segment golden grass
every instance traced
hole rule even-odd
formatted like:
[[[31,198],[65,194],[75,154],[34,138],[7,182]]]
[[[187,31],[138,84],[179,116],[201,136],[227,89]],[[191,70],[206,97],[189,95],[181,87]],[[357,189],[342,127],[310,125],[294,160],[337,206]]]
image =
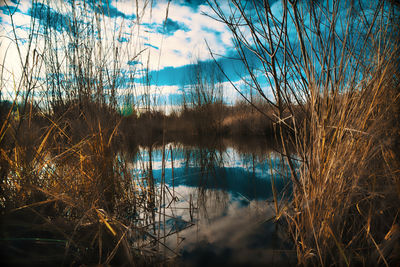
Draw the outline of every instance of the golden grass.
[[[359,88],[353,88],[344,94],[336,93],[324,98],[319,98],[308,104],[308,116],[303,123],[304,127],[299,135],[302,139],[297,144],[296,151],[304,161],[300,168],[300,186],[295,187],[290,209],[286,214],[290,231],[296,245],[299,263],[317,265],[343,265],[350,266],[356,264],[367,265],[374,263],[391,267],[400,263],[399,229],[400,175],[400,156],[399,152],[400,126],[399,122],[400,92],[400,81],[397,62],[389,60],[395,58],[393,54],[388,60],[376,66],[370,75],[365,74],[365,81],[361,82]]]
[[[12,142],[3,143],[1,147],[1,190],[2,226],[1,240],[12,240],[5,245],[5,252],[10,254],[1,260],[7,264],[26,264],[30,261],[34,264],[39,264],[43,251],[29,256],[29,251],[17,252],[12,249],[18,240],[26,240],[26,246],[34,237],[39,239],[32,246],[32,250],[47,240],[64,240],[65,245],[53,253],[59,257],[54,259],[48,258],[48,263],[54,260],[54,264],[119,264],[139,265],[144,262],[149,263],[158,259],[159,253],[154,249],[158,241],[145,239],[152,227],[152,218],[150,214],[145,220],[138,219],[138,214],[145,216],[150,212],[156,200],[153,189],[142,178],[138,177],[128,168],[124,158],[113,149],[113,140],[118,134],[119,119],[105,121],[100,118],[88,117],[88,113],[84,111],[78,123],[71,119],[52,118],[45,114],[39,114],[47,118],[48,124],[38,141],[28,146],[18,143],[20,138],[30,138],[31,133],[28,125],[24,125],[19,132],[13,130],[16,122],[12,120],[5,121],[1,128],[6,139]],[[85,129],[71,128],[71,125],[84,125]],[[87,133],[84,137],[76,138],[83,134],[78,132]]]

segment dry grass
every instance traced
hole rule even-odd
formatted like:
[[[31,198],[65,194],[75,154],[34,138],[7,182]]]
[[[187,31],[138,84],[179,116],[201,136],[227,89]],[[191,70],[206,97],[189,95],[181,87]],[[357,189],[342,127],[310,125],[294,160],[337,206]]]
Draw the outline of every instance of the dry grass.
[[[313,3],[308,6],[298,1],[289,1],[283,8],[283,18],[273,14],[268,1],[264,1],[264,10],[256,8],[252,18],[241,1],[232,1],[233,16],[226,16],[217,1],[209,1],[215,13],[232,31],[239,54],[246,65],[258,92],[274,111],[269,116],[272,121],[277,120],[278,140],[282,145],[282,154],[290,165],[293,184],[293,197],[284,208],[276,208],[279,215],[284,214],[297,251],[298,263],[305,265],[400,265],[400,182],[399,107],[400,90],[398,38],[393,38],[399,30],[398,9],[393,14],[384,12],[386,3],[378,4],[370,24],[357,23],[354,37],[350,33],[357,14],[362,21],[370,9],[361,10],[351,4],[344,28],[346,35],[338,34],[336,19],[341,1],[334,1],[324,9]],[[19,108],[15,101],[11,106],[2,107],[0,131],[0,188],[2,261],[6,264],[35,264],[52,261],[56,264],[78,265],[85,264],[141,265],[159,263],[160,227],[156,235],[155,207],[161,207],[161,197],[157,195],[151,175],[141,178],[129,169],[123,157],[114,150],[114,143],[119,136],[120,118],[103,103],[107,103],[105,87],[91,88],[78,78],[74,89],[82,100],[74,105],[71,94],[58,108],[55,96],[51,99],[53,114],[40,112],[32,103]],[[123,125],[124,132],[132,130],[138,139],[151,143],[155,137],[165,139],[165,124],[173,134],[186,131],[191,135],[227,134],[230,127],[240,135],[253,134],[266,125],[260,115],[241,117],[236,114],[229,116],[224,106],[211,100],[184,111],[180,118],[169,119],[159,114],[149,114],[132,120],[137,126]],[[272,74],[271,86],[274,90],[274,100],[265,95],[257,74],[247,63],[247,49],[254,47],[252,40],[256,42],[254,53],[263,63],[265,74]],[[289,151],[289,145],[293,146],[301,164],[297,174]],[[298,40],[293,44],[286,27],[288,21],[294,23]],[[30,101],[29,94],[34,85],[22,83],[15,91],[26,90],[25,105]],[[112,87],[109,106],[116,105],[116,88]],[[50,246],[53,250],[51,259],[40,257]],[[81,67],[92,56],[91,52],[79,62]],[[361,73],[352,73],[355,64],[358,68]],[[105,58],[96,58],[96,62],[101,65]],[[342,35],[343,41],[331,40]],[[360,37],[363,48],[358,52]],[[283,136],[286,129],[293,135]],[[91,107],[91,98],[98,103]],[[61,98],[62,88],[56,88]],[[283,62],[278,55],[285,55]],[[246,35],[240,30],[247,28]],[[34,251],[29,255],[26,248]],[[268,25],[272,18],[274,26]]]
[[[389,59],[396,59],[395,55],[390,55],[387,60],[375,66],[370,76],[365,75],[365,82],[361,82],[359,88],[353,88],[344,94],[337,93],[325,98],[319,98],[308,105],[308,116],[300,135],[304,139],[298,143],[297,152],[304,161],[300,169],[300,185],[295,189],[290,211],[287,215],[290,230],[296,245],[299,263],[318,265],[352,265],[356,264],[367,265],[374,263],[381,265],[394,266],[400,264],[400,220],[399,216],[400,190],[400,156],[399,152],[400,126],[399,122],[400,106],[400,80],[397,62]]]
[[[238,103],[232,107],[219,102],[201,105],[191,108],[185,108],[167,115],[161,112],[155,111],[151,111],[122,118],[120,127],[125,143],[131,146],[140,145],[150,146],[156,143],[161,144],[163,137],[165,142],[174,141],[185,142],[211,138],[214,140],[225,138],[244,138],[253,137],[257,139],[266,138],[273,142],[274,130],[274,121],[266,120],[265,116],[246,103]]]
[[[245,2],[233,0],[228,3],[230,9],[223,8],[218,1],[208,1],[217,20],[223,22],[232,33],[236,50],[251,77],[250,84],[273,110],[272,119],[277,119],[276,127],[282,153],[293,183],[293,195],[277,213],[278,217],[287,219],[288,227],[297,251],[298,263],[304,265],[386,265],[399,266],[400,259],[399,205],[400,201],[399,108],[400,87],[399,66],[399,6],[393,1],[366,2],[362,1],[331,1],[327,2],[303,1],[282,1],[280,7],[272,7],[269,2]],[[272,89],[273,97],[265,94],[265,81],[258,77],[260,73],[268,77],[267,85]],[[250,63],[253,57],[259,58],[261,67],[255,71]],[[290,146],[294,147],[294,157],[290,151]],[[285,131],[292,133],[284,136]]]
[[[41,113],[35,115],[47,119],[47,124],[38,136],[34,130],[37,126],[34,120],[30,125],[24,122],[18,132],[14,130],[21,120],[27,120],[30,116],[17,118],[14,112],[9,112],[8,119],[4,120],[1,130],[2,141],[7,140],[0,148],[1,154],[1,206],[2,210],[1,239],[3,254],[2,260],[4,264],[72,264],[112,264],[137,266],[145,263],[150,264],[160,260],[156,247],[160,239],[150,233],[155,223],[154,209],[157,198],[154,189],[154,184],[139,176],[127,167],[124,157],[115,151],[113,139],[118,137],[119,120],[107,120],[103,112],[96,112],[103,117],[91,115],[89,110],[81,110],[81,116],[73,119],[67,114],[72,112],[73,108],[61,115],[51,116]],[[35,136],[37,141],[28,146],[18,140],[26,138],[32,140]],[[53,251],[51,257],[44,257],[43,252],[49,248]]]

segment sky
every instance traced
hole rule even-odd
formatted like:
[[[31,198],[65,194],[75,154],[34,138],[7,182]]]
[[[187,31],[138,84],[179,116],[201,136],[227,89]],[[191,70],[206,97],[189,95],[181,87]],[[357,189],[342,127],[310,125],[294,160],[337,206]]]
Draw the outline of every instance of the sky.
[[[100,1],[86,0],[46,0],[42,1],[14,0],[0,0],[0,61],[3,65],[2,80],[8,82],[8,95],[13,96],[13,86],[21,75],[21,65],[24,61],[28,45],[29,30],[44,24],[57,34],[58,46],[49,48],[59,52],[71,45],[71,38],[99,24],[102,32],[94,34],[92,39],[86,41],[96,43],[96,49],[102,49],[106,55],[115,45],[119,49],[118,60],[121,71],[119,87],[121,95],[132,91],[126,90],[135,87],[137,97],[144,95],[146,90],[159,99],[160,105],[176,105],[181,99],[183,92],[195,82],[196,63],[200,63],[203,74],[215,75],[224,87],[224,99],[226,103],[233,103],[240,97],[231,84],[246,92],[245,80],[249,78],[242,63],[238,59],[232,35],[227,26],[215,19],[215,14],[205,0],[141,0],[137,1],[127,0],[104,0]],[[37,28],[36,50],[32,57],[44,55],[47,47],[45,41],[53,36]],[[76,34],[69,24],[73,11],[82,14],[78,18],[80,29]],[[91,60],[97,64],[113,64],[113,58],[111,54],[102,58],[94,56]],[[271,8],[278,17],[282,15],[282,1],[270,1]],[[48,72],[46,63],[35,75],[39,82],[44,80],[43,71]],[[214,57],[230,79],[230,83],[219,70],[210,54],[210,50],[214,53]],[[223,10],[229,11],[228,1],[218,1]],[[150,78],[147,89],[143,86],[147,70]],[[272,97],[271,89],[264,83],[265,95]],[[289,22],[289,30],[295,40],[294,24]],[[346,13],[346,5],[342,5],[339,14],[344,17]],[[255,58],[250,56],[256,67],[261,65]],[[95,13],[102,14],[97,20],[92,18]],[[38,65],[33,58],[30,66]],[[18,47],[14,39],[16,34]],[[125,79],[129,76],[135,79]],[[37,90],[40,92],[40,85]],[[36,24],[32,24],[33,19]]]
[[[218,70],[210,54],[209,48],[234,83],[240,84],[240,73],[244,73],[244,68],[240,61],[234,59],[234,47],[229,30],[221,23],[206,15],[213,15],[212,11],[205,1],[199,0],[193,0],[153,1],[144,9],[145,0],[139,1],[138,10],[135,1],[126,0],[94,1],[99,3],[94,4],[89,0],[86,8],[91,12],[96,9],[105,15],[101,18],[107,26],[102,28],[104,32],[102,38],[110,40],[116,39],[118,44],[125,53],[124,57],[120,58],[122,73],[135,73],[135,82],[139,85],[143,82],[143,74],[147,68],[151,79],[150,83],[152,94],[162,95],[164,100],[171,103],[182,94],[182,89],[193,83],[196,68],[195,64],[200,63],[204,69],[212,70],[213,73],[219,73],[219,80],[225,84],[225,94],[226,101],[234,101],[237,95],[226,78]],[[48,26],[60,35],[64,33],[71,34],[71,29],[68,28],[68,18],[71,14],[70,6],[73,0],[63,1],[39,1],[32,5],[31,1],[23,0],[1,0],[0,9],[1,37],[2,35],[0,60],[5,63],[6,72],[10,81],[21,75],[18,52],[15,42],[10,41],[14,38],[12,24],[14,24],[22,53],[28,44],[27,40],[31,26],[31,19]],[[75,8],[83,7],[83,1],[75,0]],[[47,12],[50,12],[51,20],[46,20]],[[114,33],[118,33],[118,38],[112,37]],[[38,42],[45,38],[43,33]],[[10,11],[13,15],[13,22],[10,18]],[[140,15],[140,23],[138,19],[138,11]],[[65,42],[59,45],[66,46]]]

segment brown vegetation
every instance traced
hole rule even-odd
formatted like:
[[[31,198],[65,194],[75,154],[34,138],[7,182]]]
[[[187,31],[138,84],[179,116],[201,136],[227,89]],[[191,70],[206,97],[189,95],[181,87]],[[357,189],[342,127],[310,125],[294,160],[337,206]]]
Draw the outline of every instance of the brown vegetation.
[[[55,115],[41,113],[35,114],[27,114],[18,118],[11,111],[2,126],[1,161],[1,205],[2,221],[1,226],[2,262],[9,265],[40,264],[64,264],[68,265],[105,263],[110,264],[138,264],[147,257],[140,252],[146,244],[143,240],[149,230],[145,222],[137,219],[135,214],[148,212],[154,197],[151,189],[128,169],[123,159],[116,156],[113,139],[117,136],[118,117],[96,105],[88,105],[84,108],[71,104],[64,113]],[[38,120],[28,121],[32,117],[41,117],[46,123],[41,126],[40,134],[33,129],[38,128]],[[52,247],[52,258],[42,254],[48,247]],[[31,143],[19,142],[25,139],[37,140]],[[135,253],[133,247],[142,248]],[[19,132],[14,130],[20,125]],[[134,217],[126,217],[130,213]],[[150,248],[155,243],[149,243]]]
[[[318,112],[310,110],[306,129],[303,133],[304,140],[297,148],[298,153],[305,155],[308,160],[302,164],[300,171],[301,178],[300,185],[295,193],[290,212],[286,212],[290,231],[297,245],[299,262],[318,264],[339,263],[347,265],[359,264],[368,265],[373,262],[382,265],[394,266],[400,262],[399,229],[400,178],[399,174],[400,166],[399,144],[400,136],[399,113],[400,101],[400,80],[396,65],[389,61],[376,67],[370,80],[359,90],[343,95],[335,95],[327,99],[322,99],[317,108]]]
[[[254,128],[254,120],[264,121],[255,112],[253,117],[246,118],[242,114],[239,121],[222,124],[249,108],[243,104],[234,108],[218,104],[167,116],[159,112],[151,112],[123,117],[108,106],[93,102],[72,101],[53,105],[51,112],[43,111],[33,103],[29,103],[25,113],[16,103],[8,104],[3,101],[6,116],[2,117],[1,138],[1,204],[2,220],[1,237],[4,256],[2,259],[5,264],[24,264],[28,261],[37,264],[84,264],[107,263],[120,265],[141,262],[148,264],[158,259],[157,249],[153,253],[144,252],[157,246],[157,239],[145,241],[146,236],[153,236],[154,212],[157,199],[151,175],[143,179],[137,176],[127,166],[122,153],[136,151],[139,145],[149,146],[160,145],[168,140],[193,143],[193,140],[205,140],[209,146],[212,139],[233,136],[240,139],[251,136],[257,138],[266,134]],[[41,251],[52,246],[53,257],[43,257]],[[201,127],[200,123],[207,123],[208,127]],[[208,108],[207,117],[203,112]],[[144,216],[145,221],[138,219]],[[245,130],[238,131],[235,127]]]
[[[163,144],[169,140],[184,140],[201,137],[224,137],[247,138],[255,136],[274,137],[286,161],[282,168],[287,168],[293,184],[293,196],[276,204],[276,219],[286,223],[296,250],[299,265],[400,265],[400,253],[400,122],[399,31],[398,10],[387,1],[374,7],[372,23],[360,23],[360,29],[352,29],[353,20],[364,20],[366,11],[350,5],[345,24],[346,31],[337,32],[337,16],[341,1],[334,1],[327,7],[311,3],[303,5],[296,1],[284,1],[282,16],[273,14],[267,0],[255,7],[256,14],[251,15],[241,1],[232,0],[232,14],[226,15],[216,0],[209,3],[217,15],[231,30],[239,53],[265,106],[240,104],[230,108],[222,103],[214,83],[199,79],[191,95],[191,106],[185,104],[181,112],[168,115],[151,111],[124,117],[117,113],[116,82],[108,80],[94,65],[86,65],[93,52],[80,56],[76,43],[72,50],[76,68],[64,70],[76,78],[70,89],[54,85],[47,89],[46,107],[39,107],[29,95],[35,87],[28,65],[22,66],[26,73],[15,92],[25,91],[21,101],[17,98],[12,102],[0,102],[0,189],[2,261],[6,264],[124,264],[135,265],[161,263],[159,251],[161,222],[156,220],[156,207],[165,201],[165,183],[161,193],[156,190],[151,170],[142,178],[131,171],[118,149],[129,146],[133,150],[139,145]],[[271,75],[270,85],[274,94],[273,100],[266,95],[256,73],[248,64],[248,47],[261,60],[264,74]],[[297,37],[295,43],[286,27],[293,22]],[[46,62],[52,73],[58,71],[59,62]],[[52,257],[41,257],[44,248],[52,248]],[[121,55],[115,53],[110,62],[118,61]],[[94,62],[102,66],[104,59],[99,56]],[[48,58],[55,59],[48,48]],[[28,246],[33,249],[30,254],[25,251]],[[88,81],[97,80],[91,88]],[[90,73],[98,73],[98,77],[90,77]],[[254,43],[244,37],[250,35]]]
[[[210,1],[217,19],[224,22],[233,34],[237,51],[246,66],[254,87],[273,111],[273,118],[279,118],[276,127],[293,185],[293,196],[285,201],[282,208],[277,207],[277,219],[286,220],[297,251],[298,263],[304,265],[377,265],[396,266],[400,263],[399,248],[400,159],[399,154],[400,129],[399,124],[399,31],[398,8],[391,0],[377,3],[357,1],[332,1],[327,4],[303,1],[283,1],[279,12],[275,12],[268,2],[255,2],[249,3],[233,0],[230,12],[223,9],[217,1]],[[268,76],[274,97],[268,97],[263,90],[263,80],[257,76],[259,71]],[[262,68],[255,71],[248,62],[252,60],[247,51],[262,61]],[[291,155],[287,149],[293,145],[296,156]],[[284,131],[290,132],[286,139],[281,137]]]

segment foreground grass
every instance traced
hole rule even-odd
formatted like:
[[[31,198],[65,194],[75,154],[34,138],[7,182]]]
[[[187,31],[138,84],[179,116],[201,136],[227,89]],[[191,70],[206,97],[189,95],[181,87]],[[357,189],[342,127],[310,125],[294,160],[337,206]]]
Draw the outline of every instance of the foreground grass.
[[[19,109],[14,103],[5,107],[1,119],[1,198],[2,220],[1,225],[2,261],[8,264],[82,264],[149,265],[167,263],[159,251],[161,240],[157,233],[156,208],[161,201],[151,176],[140,178],[128,168],[125,160],[117,151],[128,145],[133,152],[139,144],[160,144],[167,139],[185,141],[200,137],[235,137],[241,140],[261,136],[265,138],[275,135],[273,122],[266,121],[262,114],[253,111],[251,106],[241,105],[231,108],[218,104],[167,116],[155,112],[124,118],[111,108],[93,103],[71,103],[47,113],[32,105],[25,110]],[[399,264],[400,250],[399,244],[400,158],[399,78],[396,65],[389,61],[377,67],[361,88],[331,95],[306,104],[304,112],[294,117],[292,126],[297,125],[298,135],[287,135],[287,139],[300,137],[291,150],[303,159],[299,169],[299,184],[294,186],[293,197],[277,211],[278,217],[287,219],[287,225],[297,251],[298,263],[306,265],[367,265],[372,262],[387,266]],[[42,255],[42,249],[52,247],[52,257]],[[210,122],[202,128],[206,120]]]
[[[10,111],[3,121],[1,136],[1,230],[2,262],[7,265],[25,265],[29,264],[64,265],[99,264],[134,265],[151,264],[159,260],[156,247],[159,240],[154,234],[156,195],[153,182],[146,178],[140,178],[128,168],[123,157],[119,157],[114,147],[118,131],[119,117],[105,107],[98,107],[97,114],[101,110],[102,117],[96,116],[88,105],[75,116],[73,107],[61,114],[45,114],[39,111],[16,114]],[[49,247],[52,251],[51,255],[43,254]]]
[[[2,262],[7,265],[25,265],[29,264],[60,265],[105,264],[139,266],[143,265],[166,264],[169,259],[163,257],[160,248],[164,248],[160,234],[160,213],[157,209],[166,193],[157,189],[150,170],[144,165],[145,178],[128,167],[124,151],[136,151],[139,145],[161,145],[167,138],[190,142],[202,136],[210,143],[210,137],[231,136],[226,130],[218,132],[214,126],[221,127],[223,121],[215,119],[215,109],[225,109],[225,121],[230,116],[237,117],[238,111],[229,113],[228,107],[219,105],[210,108],[207,118],[213,121],[210,128],[205,128],[198,132],[196,126],[204,115],[201,110],[186,111],[179,115],[167,116],[157,112],[145,113],[140,116],[122,117],[113,108],[91,102],[81,103],[73,102],[55,105],[50,112],[44,111],[30,102],[27,109],[23,109],[15,103],[4,102],[2,106],[0,151],[1,183],[1,232]],[[253,137],[266,136],[254,130],[244,135]],[[255,114],[250,120],[263,120]],[[42,252],[51,248],[51,256]],[[245,123],[243,128],[250,127],[251,123]],[[197,117],[199,121],[191,121]],[[236,127],[241,127],[236,121]]]
[[[400,190],[400,109],[400,81],[397,62],[390,60],[397,57],[388,56],[389,60],[375,66],[373,71],[359,88],[350,90],[345,94],[333,93],[330,97],[317,99],[308,105],[307,116],[300,134],[302,138],[297,144],[296,151],[305,161],[301,163],[299,184],[295,188],[293,199],[288,205],[286,216],[291,234],[296,245],[298,262],[305,265],[371,265],[397,266],[400,262],[400,220],[399,216]]]

